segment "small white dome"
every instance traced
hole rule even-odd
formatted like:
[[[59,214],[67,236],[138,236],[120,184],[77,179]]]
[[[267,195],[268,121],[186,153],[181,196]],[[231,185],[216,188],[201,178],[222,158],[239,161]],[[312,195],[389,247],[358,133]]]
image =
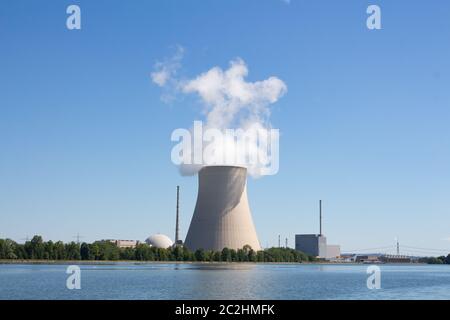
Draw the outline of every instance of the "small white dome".
[[[148,245],[158,248],[168,248],[172,246],[173,245],[173,241],[167,236],[163,234],[156,234],[148,237],[145,241]]]

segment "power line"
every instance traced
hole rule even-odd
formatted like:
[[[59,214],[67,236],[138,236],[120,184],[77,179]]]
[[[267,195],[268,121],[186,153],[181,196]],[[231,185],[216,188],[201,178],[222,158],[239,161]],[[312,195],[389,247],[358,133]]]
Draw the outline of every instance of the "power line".
[[[391,246],[380,247],[374,248],[361,249],[351,250],[341,250],[345,252],[349,252],[366,251],[376,250],[385,249],[394,249],[394,248],[391,244]]]
[[[450,249],[439,249],[425,248],[405,245],[401,245],[401,248],[403,248],[403,251],[410,253],[417,253],[418,255],[431,254],[450,254]],[[395,252],[398,256],[400,251],[400,246],[398,242],[394,245],[389,246],[363,249],[347,250],[342,250],[343,252],[347,252],[351,253],[352,252],[361,254],[366,253],[369,251],[386,251],[390,251],[393,255]]]
[[[403,247],[411,249],[417,249],[423,251],[428,251],[445,252],[449,252],[450,254],[450,249],[435,249],[427,248],[415,247],[411,246],[403,245]]]

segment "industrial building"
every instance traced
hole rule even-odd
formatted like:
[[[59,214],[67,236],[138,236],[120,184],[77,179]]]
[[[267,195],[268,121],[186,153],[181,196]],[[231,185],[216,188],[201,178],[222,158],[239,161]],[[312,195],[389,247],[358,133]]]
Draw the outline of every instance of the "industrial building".
[[[181,246],[183,245],[183,241],[180,239],[179,230],[179,200],[180,188],[181,187],[177,186],[177,190],[176,207],[176,218],[175,237],[175,241],[174,245],[177,246]]]
[[[341,254],[339,245],[328,245],[326,237],[322,233],[322,202],[320,199],[319,204],[319,226],[320,234],[299,234],[295,235],[295,249],[297,250],[318,258],[330,260],[334,260],[339,258]]]
[[[303,252],[309,255],[321,258],[326,258],[327,254],[327,250],[326,237],[322,235],[318,234],[296,234],[295,237],[295,249]]]
[[[329,260],[333,260],[338,259],[341,257],[341,253],[340,246],[338,245],[327,245],[326,248],[326,259]]]
[[[385,254],[380,257],[380,260],[384,263],[409,263],[418,262],[419,258],[418,257],[414,257],[403,255],[393,255]]]
[[[260,250],[261,248],[253,222],[247,196],[247,169],[243,167],[233,166],[206,166],[201,169],[198,176],[199,178],[198,196],[194,212],[185,241],[185,246],[191,250],[203,249],[219,251],[226,247],[232,249],[239,249],[249,244],[254,250]]]
[[[324,235],[316,234],[299,234],[295,236],[295,249],[297,250],[316,257],[319,258],[330,260],[338,259],[340,256],[340,245],[328,245],[326,237]]]
[[[115,244],[117,247],[122,248],[132,248],[136,247],[139,243],[139,241],[137,240],[120,240],[108,239],[103,241],[108,241]]]
[[[167,236],[163,234],[156,234],[148,237],[145,241],[147,244],[153,247],[166,249],[173,246],[173,241]]]
[[[368,253],[370,254],[359,254],[355,255],[354,260],[354,262],[361,263],[366,263],[370,264],[375,263],[382,263],[381,258],[383,254],[375,254],[377,253],[372,254]]]

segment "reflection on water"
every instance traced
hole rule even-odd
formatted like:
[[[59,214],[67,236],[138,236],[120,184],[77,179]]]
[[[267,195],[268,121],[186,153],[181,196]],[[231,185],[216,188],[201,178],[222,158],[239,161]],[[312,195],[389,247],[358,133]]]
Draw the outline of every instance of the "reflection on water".
[[[66,285],[66,265],[0,265],[0,299],[450,299],[450,266],[416,265],[380,265],[382,275],[381,290],[368,290],[366,284],[366,265],[308,264],[224,264],[178,263],[169,264],[161,263],[118,263],[99,265],[81,265],[81,290],[67,290]]]

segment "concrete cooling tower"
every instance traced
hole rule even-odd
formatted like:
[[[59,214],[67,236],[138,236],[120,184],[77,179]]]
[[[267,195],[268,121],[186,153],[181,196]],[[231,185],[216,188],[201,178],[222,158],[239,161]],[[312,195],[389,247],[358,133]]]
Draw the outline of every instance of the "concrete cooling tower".
[[[195,250],[200,249],[220,251],[226,247],[232,249],[239,249],[246,245],[250,245],[255,250],[261,249],[253,222],[248,202],[246,189],[247,179],[247,169],[242,167],[230,166],[208,166],[201,169],[199,173],[199,186],[196,206],[186,238],[185,242],[185,246],[191,250]]]

